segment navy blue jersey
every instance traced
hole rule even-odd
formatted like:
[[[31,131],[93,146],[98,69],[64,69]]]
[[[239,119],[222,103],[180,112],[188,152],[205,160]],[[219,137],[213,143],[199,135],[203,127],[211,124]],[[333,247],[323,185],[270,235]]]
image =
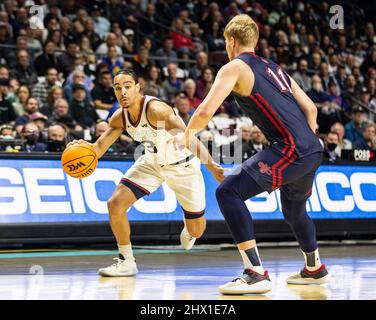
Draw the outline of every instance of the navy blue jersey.
[[[255,79],[253,89],[250,96],[241,96],[233,92],[235,98],[241,109],[250,117],[254,124],[258,126],[272,145],[280,151],[287,162],[292,161],[294,156],[302,157],[317,152],[322,152],[322,147],[318,139],[311,129],[306,119],[305,115],[292,94],[290,78],[282,69],[282,68],[270,60],[262,58],[251,52],[245,52],[236,57],[243,61],[252,69]]]

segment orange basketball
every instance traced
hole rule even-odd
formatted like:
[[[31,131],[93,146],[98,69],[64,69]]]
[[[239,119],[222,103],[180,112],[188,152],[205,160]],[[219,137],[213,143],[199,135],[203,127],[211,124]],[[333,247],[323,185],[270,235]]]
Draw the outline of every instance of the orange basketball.
[[[61,159],[63,170],[70,176],[76,178],[85,178],[93,173],[97,166],[98,160],[94,148],[89,144],[83,143],[75,144],[71,146],[64,150]]]

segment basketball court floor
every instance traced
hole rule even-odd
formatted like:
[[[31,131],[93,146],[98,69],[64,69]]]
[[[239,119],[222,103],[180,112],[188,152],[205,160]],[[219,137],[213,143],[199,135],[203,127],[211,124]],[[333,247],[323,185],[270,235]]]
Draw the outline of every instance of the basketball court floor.
[[[204,300],[253,299],[257,300],[280,299],[313,299],[317,300],[334,299],[354,300],[359,299],[376,299],[376,245],[321,245],[321,258],[328,268],[332,276],[330,283],[324,286],[300,286],[286,285],[285,278],[303,268],[303,260],[297,247],[280,247],[276,245],[259,246],[264,265],[269,272],[273,283],[273,290],[265,295],[223,296],[216,291],[218,286],[231,280],[242,272],[242,264],[238,253],[234,247],[208,246],[197,246],[189,252],[173,247],[136,247],[135,253],[140,273],[135,277],[113,278],[101,278],[96,274],[96,270],[111,263],[117,251],[81,250],[50,250],[0,251],[0,300],[17,299],[64,299],[91,299],[184,300]]]

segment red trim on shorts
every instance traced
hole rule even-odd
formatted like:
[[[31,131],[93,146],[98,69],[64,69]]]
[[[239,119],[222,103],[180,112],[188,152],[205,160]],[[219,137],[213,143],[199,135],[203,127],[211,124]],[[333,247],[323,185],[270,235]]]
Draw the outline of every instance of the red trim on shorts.
[[[144,188],[130,180],[126,178],[122,178],[121,181],[125,181],[140,189],[142,191],[148,195],[150,194],[150,192]]]
[[[281,134],[285,144],[285,146],[282,151],[284,155],[287,151],[287,156],[283,156],[279,161],[272,166],[272,188],[273,190],[280,187],[282,184],[282,171],[297,158],[297,154],[293,152],[295,151],[295,143],[289,131],[278,117],[270,106],[262,96],[258,92],[254,95],[249,96],[267,117]]]

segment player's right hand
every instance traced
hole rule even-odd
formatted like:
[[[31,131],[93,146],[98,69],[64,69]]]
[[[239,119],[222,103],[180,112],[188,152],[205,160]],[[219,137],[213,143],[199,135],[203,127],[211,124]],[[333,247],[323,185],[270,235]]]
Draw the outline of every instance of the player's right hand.
[[[67,148],[73,145],[78,144],[84,143],[87,144],[92,145],[92,144],[82,139],[76,140],[76,139],[72,141],[67,144],[66,148]]]

